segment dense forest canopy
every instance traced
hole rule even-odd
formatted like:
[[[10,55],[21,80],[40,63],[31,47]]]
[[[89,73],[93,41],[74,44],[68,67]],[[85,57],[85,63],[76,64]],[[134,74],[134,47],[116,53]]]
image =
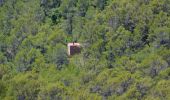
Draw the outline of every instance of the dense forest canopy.
[[[170,100],[170,0],[0,0],[0,99],[3,100]],[[74,41],[79,42],[83,46],[81,53],[70,57],[67,54],[67,43]]]

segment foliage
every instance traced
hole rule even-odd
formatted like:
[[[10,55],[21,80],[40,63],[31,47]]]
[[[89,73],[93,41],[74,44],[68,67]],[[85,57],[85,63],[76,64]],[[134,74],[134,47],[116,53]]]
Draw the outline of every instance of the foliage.
[[[121,100],[170,100],[170,44],[170,0],[95,0],[0,0],[0,99],[5,100],[72,100],[112,100],[116,99]],[[67,54],[67,43],[75,41],[80,43],[82,48],[81,53],[70,57]]]

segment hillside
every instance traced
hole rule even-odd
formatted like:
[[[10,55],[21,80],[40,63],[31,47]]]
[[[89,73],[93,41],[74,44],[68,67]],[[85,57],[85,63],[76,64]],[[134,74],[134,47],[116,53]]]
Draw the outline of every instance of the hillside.
[[[170,0],[0,0],[0,100],[170,100]],[[71,42],[76,41],[82,45],[81,53],[70,57],[67,54],[67,43]]]

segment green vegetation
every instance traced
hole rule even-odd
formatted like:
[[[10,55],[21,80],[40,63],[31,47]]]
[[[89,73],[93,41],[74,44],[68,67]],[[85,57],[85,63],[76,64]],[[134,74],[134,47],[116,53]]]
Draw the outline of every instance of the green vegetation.
[[[0,100],[170,100],[170,0],[0,0]],[[70,57],[67,56],[67,42],[77,41],[82,44],[83,48],[81,54]]]

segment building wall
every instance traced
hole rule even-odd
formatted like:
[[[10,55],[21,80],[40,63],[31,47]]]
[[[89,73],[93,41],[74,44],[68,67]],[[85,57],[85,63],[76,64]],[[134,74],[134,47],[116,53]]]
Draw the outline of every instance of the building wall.
[[[80,53],[81,49],[79,46],[70,46],[70,55],[72,55]]]

